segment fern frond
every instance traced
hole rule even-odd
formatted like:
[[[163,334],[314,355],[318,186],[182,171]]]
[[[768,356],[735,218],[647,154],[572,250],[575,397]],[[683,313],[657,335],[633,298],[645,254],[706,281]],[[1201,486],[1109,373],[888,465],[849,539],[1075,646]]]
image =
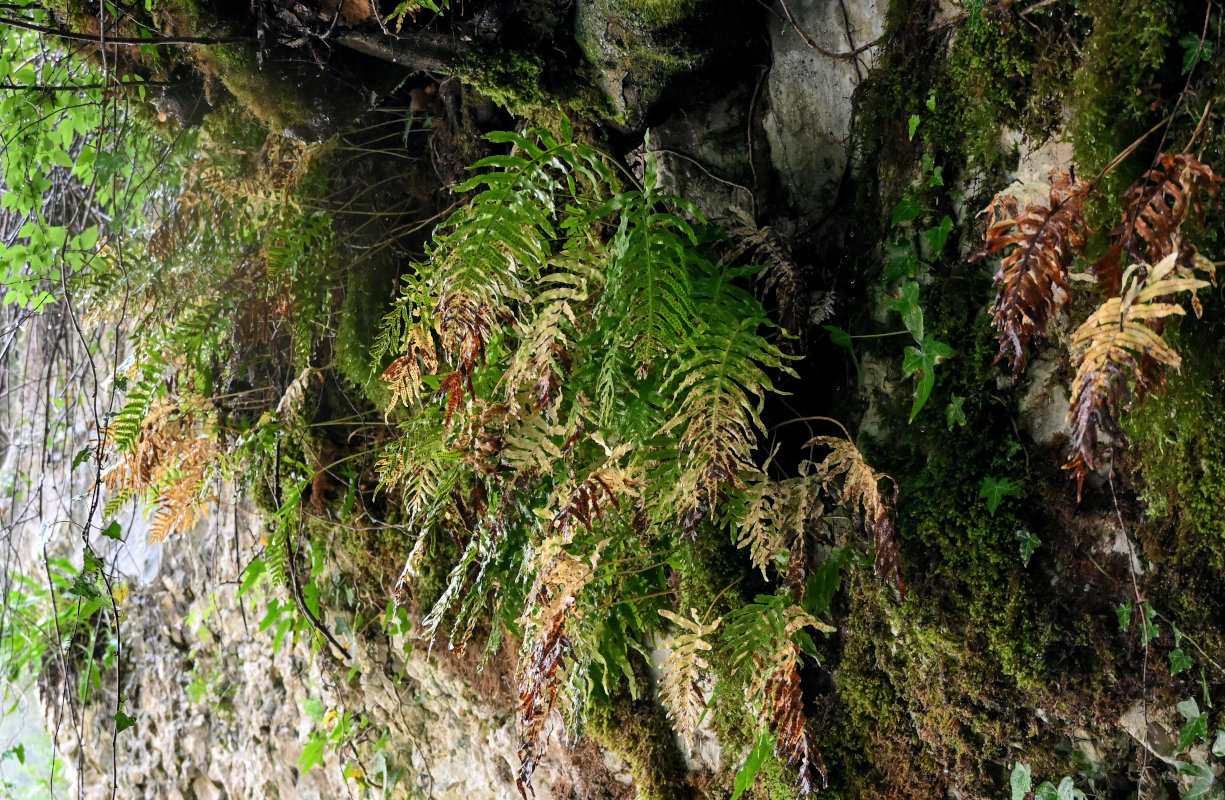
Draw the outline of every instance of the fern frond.
[[[828,436],[819,436],[808,441],[804,447],[823,446],[830,448],[829,454],[815,466],[817,475],[832,492],[837,479],[842,479],[841,491],[837,493],[838,501],[852,509],[861,511],[864,527],[872,537],[875,549],[874,567],[877,575],[885,579],[895,578],[900,593],[906,594],[906,582],[900,567],[900,545],[896,536],[896,524],[891,504],[879,490],[879,481],[890,476],[874,471],[854,444],[846,439]]]
[[[618,497],[633,498],[638,496],[639,481],[627,470],[613,463],[630,449],[624,446],[609,455],[607,464],[595,470],[576,486],[563,488],[563,499],[552,521],[551,528],[556,535],[566,536],[575,522],[579,522],[590,531],[594,522],[606,513],[605,507],[611,505],[620,512],[621,506]]]
[[[1083,252],[1085,224],[1083,206],[1090,184],[1082,184],[1066,173],[1052,174],[1048,205],[1032,204],[1021,210],[1016,198],[999,193],[987,207],[988,225],[984,247],[970,258],[975,260],[1007,250],[995,275],[997,294],[993,309],[993,320],[1000,343],[1000,357],[1011,357],[1014,376],[1019,376],[1026,362],[1028,344],[1036,336],[1044,335],[1051,317],[1066,307],[1070,298],[1067,271],[1076,253]]]
[[[447,446],[446,431],[436,413],[423,413],[399,425],[400,437],[385,447],[376,466],[380,474],[379,490],[390,488],[398,489],[406,511],[415,524],[426,525],[436,517],[441,509],[449,504],[449,496],[461,477],[462,453]]]
[[[538,412],[552,401],[566,377],[571,357],[570,351],[583,326],[576,315],[587,311],[593,287],[602,286],[602,277],[597,270],[573,254],[564,254],[551,264],[557,269],[542,276],[539,283],[543,289],[532,299],[536,314],[519,332],[519,344],[502,379],[506,394],[506,401],[513,409],[521,405],[520,394],[527,393],[532,413]]]
[[[683,353],[674,370],[675,378],[670,394],[679,409],[659,433],[680,432],[679,447],[683,457],[683,470],[674,490],[668,493],[686,532],[692,534],[698,522],[712,510],[723,491],[741,487],[740,473],[754,469],[752,454],[757,445],[757,434],[765,430],[759,414],[765,394],[777,392],[765,369],[785,369],[784,355],[757,332],[766,322],[760,313],[760,305],[745,291],[731,282],[751,274],[753,270],[726,268],[703,279],[703,325],[688,341],[688,352]]]
[[[795,783],[798,797],[807,797],[828,786],[828,778],[821,754],[813,739],[804,710],[798,662],[798,648],[793,642],[785,650],[782,661],[765,684],[763,703],[769,715],[769,725],[776,738],[776,751],[789,767],[797,772]]]
[[[756,287],[763,298],[773,295],[780,324],[787,336],[786,344],[792,344],[798,353],[806,352],[811,313],[807,284],[799,267],[795,262],[790,248],[777,231],[770,227],[759,227],[754,219],[744,209],[734,208],[734,223],[728,226],[729,232],[738,245],[724,262],[733,262],[747,255],[766,265],[756,278]]]
[[[691,736],[697,729],[700,719],[707,706],[701,686],[710,667],[702,653],[711,651],[712,645],[705,639],[715,632],[722,620],[722,616],[707,624],[703,623],[696,609],[690,609],[690,619],[661,608],[659,614],[683,630],[670,641],[672,651],[661,666],[663,674],[660,680],[660,699],[674,723],[677,732],[683,736]]]
[[[515,682],[518,690],[517,723],[521,745],[518,752],[520,767],[516,782],[521,794],[526,797],[532,775],[543,752],[545,724],[555,704],[560,684],[559,672],[573,648],[565,630],[577,597],[596,571],[602,550],[608,543],[607,539],[596,545],[588,558],[575,558],[564,551],[564,537],[554,536],[542,543],[536,562],[544,562],[526,604],[537,620],[531,646],[520,662]]]
[[[1122,259],[1125,255],[1133,263],[1156,263],[1177,250],[1178,234],[1190,211],[1194,211],[1199,219],[1203,221],[1205,195],[1215,199],[1219,194],[1222,179],[1206,165],[1188,153],[1162,153],[1153,167],[1131,186],[1123,196],[1126,205],[1121,222],[1111,234],[1112,244],[1091,269],[1108,295],[1118,294],[1122,278]]]
[[[563,447],[568,433],[564,426],[551,423],[541,414],[534,414],[524,419],[518,426],[507,433],[502,458],[503,463],[518,473],[544,476],[551,475],[563,457]]]
[[[727,616],[726,638],[732,651],[731,662],[733,673],[743,683],[750,698],[759,699],[770,729],[776,736],[776,753],[792,768],[797,770],[797,786],[803,797],[815,790],[818,774],[824,786],[825,769],[808,729],[808,721],[803,709],[801,680],[798,668],[799,642],[812,646],[805,627],[831,634],[834,630],[792,604],[789,595],[763,595]]]
[[[746,486],[737,498],[738,503],[730,515],[738,529],[737,547],[749,547],[753,566],[761,571],[763,578],[767,578],[766,569],[778,555],[798,541],[802,544],[808,525],[823,515],[824,507],[819,495],[826,482],[822,475],[808,475],[776,482],[763,473],[755,471],[746,475]]]
[[[1167,317],[1184,315],[1184,308],[1168,299],[1183,291],[1196,292],[1210,283],[1194,277],[1189,269],[1179,267],[1179,248],[1175,246],[1168,255],[1150,269],[1145,265],[1134,265],[1124,277],[1124,294],[1105,301],[1078,329],[1071,339],[1071,357],[1076,369],[1068,418],[1071,424],[1073,453],[1066,466],[1077,479],[1079,501],[1085,476],[1100,465],[1097,449],[1099,428],[1113,431],[1121,407],[1163,386],[1166,369],[1180,369],[1180,356],[1162,338],[1158,328]],[[1202,265],[1207,261],[1201,257],[1196,261]]]

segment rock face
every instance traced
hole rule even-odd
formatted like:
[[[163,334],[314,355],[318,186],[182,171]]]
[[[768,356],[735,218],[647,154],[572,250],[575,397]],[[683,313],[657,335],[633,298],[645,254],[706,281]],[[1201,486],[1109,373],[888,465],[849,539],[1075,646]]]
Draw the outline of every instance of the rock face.
[[[159,574],[129,576],[131,592],[124,605],[122,683],[125,711],[137,720],[134,728],[120,733],[111,747],[116,695],[113,666],[76,720],[63,717],[59,743],[73,785],[78,767],[83,771],[83,800],[109,800],[113,762],[118,758],[118,797],[122,800],[235,800],[242,798],[326,800],[361,796],[361,788],[395,783],[391,797],[409,796],[415,791],[442,800],[510,800],[519,796],[514,784],[518,744],[506,658],[494,661],[482,674],[476,671],[479,652],[464,660],[442,651],[428,658],[424,644],[384,635],[378,620],[368,621],[350,646],[351,660],[345,663],[288,636],[275,648],[278,619],[273,603],[285,598],[265,581],[242,598],[237,597],[243,564],[234,563],[234,546],[251,553],[260,532],[257,518],[246,513],[207,521],[190,534],[152,548],[134,546],[142,531],[129,532],[142,570],[161,561]],[[537,797],[632,797],[629,773],[587,739],[564,749],[555,737],[534,778]],[[61,672],[52,661],[40,677],[39,686],[45,717],[53,727],[60,715]],[[360,627],[351,611],[328,615],[328,626],[341,631]],[[303,751],[324,738],[318,767],[300,769]],[[332,577],[326,572],[315,579],[325,587]]]
[[[854,56],[834,57],[825,54],[845,55],[876,41],[882,34],[887,3],[877,0],[797,0],[777,7],[769,22],[773,59],[768,85],[769,110],[764,120],[773,166],[788,190],[790,201],[799,210],[819,217],[832,207],[850,158],[850,133],[853,115],[853,94],[871,66],[873,48]]]

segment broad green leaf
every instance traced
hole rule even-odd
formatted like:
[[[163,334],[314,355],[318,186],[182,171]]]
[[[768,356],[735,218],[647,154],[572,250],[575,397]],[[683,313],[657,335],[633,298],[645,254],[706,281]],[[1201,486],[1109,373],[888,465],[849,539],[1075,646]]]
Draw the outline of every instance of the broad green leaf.
[[[893,211],[891,219],[891,227],[895,227],[901,223],[911,221],[915,219],[922,213],[922,209],[914,198],[906,195],[898,204]]]
[[[916,114],[912,114],[908,121],[908,139],[913,140],[916,132],[921,122],[920,116]]]
[[[967,424],[967,419],[964,412],[963,405],[966,398],[953,394],[949,403],[946,407],[946,422],[947,426],[950,431],[955,427],[960,427]]]
[[[122,529],[118,521],[113,521],[100,531],[102,536],[118,541],[122,541]]]
[[[121,710],[112,715],[116,725],[116,732],[121,733],[126,730],[135,726],[136,720],[135,718],[126,714]]]
[[[1020,480],[1008,478],[997,478],[993,476],[983,477],[980,486],[979,497],[985,499],[990,513],[994,514],[1006,496],[1021,496],[1023,484]]]
[[[950,217],[946,214],[937,226],[926,230],[923,235],[928,245],[928,254],[931,259],[935,259],[939,257],[946,245],[953,228],[953,223]]]
[[[1032,555],[1041,544],[1041,540],[1034,534],[1026,528],[1022,528],[1016,531],[1016,535],[1020,543],[1020,553],[1023,566],[1027,567]]]
[[[1170,670],[1172,676],[1176,675],[1190,668],[1193,664],[1192,659],[1180,648],[1176,648],[1169,653]]]
[[[1025,800],[1026,795],[1031,791],[1032,785],[1031,767],[1018,761],[1014,766],[1010,776],[1011,800]]]
[[[1130,601],[1119,604],[1116,608],[1116,613],[1120,628],[1125,631],[1129,630],[1133,610],[1132,603]]]
[[[305,745],[298,761],[298,768],[303,775],[313,767],[322,764],[327,745],[327,740],[321,737],[313,736]]]
[[[830,340],[833,345],[849,350],[852,350],[852,337],[848,332],[836,326],[830,325],[824,325],[823,327],[830,335]]]
[[[923,311],[919,301],[919,287],[917,282],[909,281],[901,286],[901,293],[898,297],[889,299],[885,304],[890,308],[899,312],[906,327],[916,342],[922,342],[924,338],[924,328]]]
[[[757,743],[747,756],[744,764],[737,773],[734,779],[732,800],[738,800],[753,784],[757,775],[766,759],[770,754],[773,748],[773,738],[764,733],[759,736]]]
[[[885,259],[880,283],[887,285],[898,279],[907,278],[913,279],[919,264],[919,255],[913,243],[904,240],[895,242],[888,242],[884,243]]]

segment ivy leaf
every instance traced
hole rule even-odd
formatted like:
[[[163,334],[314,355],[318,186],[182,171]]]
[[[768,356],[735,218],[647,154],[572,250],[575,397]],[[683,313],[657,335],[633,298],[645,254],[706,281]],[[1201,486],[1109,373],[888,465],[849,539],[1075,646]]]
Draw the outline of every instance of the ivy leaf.
[[[1192,70],[1198,61],[1207,62],[1211,60],[1213,51],[1211,43],[1201,40],[1199,36],[1190,32],[1181,37],[1178,43],[1184,50],[1182,74],[1186,75]]]
[[[924,329],[923,310],[919,303],[919,287],[917,282],[909,281],[901,286],[901,293],[898,297],[889,299],[885,304],[891,309],[899,312],[906,327],[916,342],[922,342],[924,337]]]
[[[1023,484],[1020,480],[988,476],[982,479],[980,486],[979,497],[985,499],[989,511],[993,516],[1006,496],[1020,496]]]
[[[126,730],[135,726],[136,722],[135,718],[126,714],[122,710],[118,710],[113,716],[116,726],[116,732],[121,733]]]
[[[922,349],[908,346],[904,351],[903,370],[906,375],[918,374],[919,378],[909,419],[912,423],[926,403],[934,386],[934,367],[940,361],[953,356],[955,352],[947,345],[934,339],[929,333],[923,338]]]
[[[1142,642],[1146,645],[1160,636],[1160,626],[1154,621],[1155,615],[1150,605],[1145,602],[1142,617],[1143,626],[1142,633]]]
[[[1176,708],[1187,720],[1180,731],[1178,747],[1179,752],[1187,750],[1199,739],[1206,739],[1208,734],[1208,715],[1200,711],[1196,699],[1192,698],[1177,704]]]
[[[1218,757],[1225,757],[1225,730],[1218,729],[1213,743],[1211,747],[1211,752]]]
[[[101,535],[117,541],[122,541],[122,530],[119,522],[117,520],[112,522],[101,531]]]
[[[1058,792],[1055,786],[1047,780],[1039,785],[1035,791],[1035,800],[1059,800]]]
[[[1182,800],[1202,800],[1207,796],[1213,785],[1215,776],[1212,770],[1202,766],[1175,761],[1179,774],[1188,775],[1192,778],[1191,784],[1181,795]]]
[[[1120,627],[1124,631],[1129,630],[1132,613],[1132,603],[1130,601],[1119,604],[1116,608],[1116,613]]]
[[[963,405],[966,398],[958,395],[952,395],[949,403],[946,408],[946,422],[949,430],[952,431],[955,426],[959,427],[967,424],[967,419],[963,409]]]
[[[926,230],[923,235],[928,245],[930,258],[934,259],[938,257],[946,245],[953,228],[953,222],[949,216],[945,215],[937,226]]]
[[[1020,553],[1023,566],[1027,567],[1032,555],[1041,544],[1041,540],[1034,534],[1025,527],[1016,531],[1016,536],[1020,542]]]
[[[1011,796],[1011,800],[1024,800],[1029,791],[1031,791],[1032,785],[1031,767],[1018,761],[1014,766],[1010,776]]]
[[[833,325],[824,325],[823,327],[830,335],[830,340],[833,345],[852,351],[852,337],[848,332],[841,328]]]
[[[1190,668],[1193,664],[1192,659],[1188,656],[1179,647],[1169,653],[1170,670],[1172,677]]]
[[[884,268],[881,278],[881,283],[887,285],[901,278],[909,278],[913,279],[919,263],[919,255],[913,243],[904,240],[896,242],[886,242],[884,246],[885,254]]]
[[[757,774],[773,748],[772,738],[764,733],[759,736],[757,744],[747,756],[744,764],[737,773],[734,780],[732,800],[737,800],[752,786]]]
[[[922,209],[914,198],[906,195],[898,204],[894,209],[891,220],[891,227],[895,227],[901,223],[911,221],[915,219],[922,213]]]
[[[908,121],[908,139],[913,141],[916,132],[921,122],[920,116],[916,114],[912,114]]]

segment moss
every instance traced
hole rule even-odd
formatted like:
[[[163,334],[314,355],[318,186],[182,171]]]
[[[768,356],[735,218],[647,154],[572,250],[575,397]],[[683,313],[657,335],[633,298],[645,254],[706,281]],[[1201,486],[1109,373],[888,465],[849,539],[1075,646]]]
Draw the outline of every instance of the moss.
[[[692,796],[692,791],[687,780],[685,767],[663,708],[652,698],[644,697],[634,700],[623,686],[608,704],[592,703],[587,720],[587,733],[601,746],[615,753],[628,763],[640,800],[678,800]],[[634,655],[635,671],[643,674],[646,669],[640,657]]]
[[[1170,376],[1166,390],[1124,416],[1123,425],[1133,449],[1137,469],[1143,488],[1141,495],[1153,517],[1172,519],[1177,535],[1169,554],[1180,562],[1204,558],[1215,569],[1225,568],[1225,508],[1220,499],[1225,496],[1225,361],[1218,346],[1221,325],[1214,330],[1189,331],[1177,338],[1176,347],[1184,354],[1182,370]],[[1185,331],[1195,324],[1188,321]]]
[[[1074,111],[1071,122],[1076,161],[1085,175],[1094,175],[1163,114],[1157,93],[1166,78],[1172,87],[1177,81],[1177,67],[1170,63],[1167,52],[1169,45],[1178,35],[1176,13],[1179,4],[1170,0],[1087,0],[1080,5],[1080,11],[1093,21],[1093,29],[1085,43],[1083,63],[1071,84]],[[1114,199],[1138,174],[1139,166],[1126,166],[1104,182],[1102,196]]]

